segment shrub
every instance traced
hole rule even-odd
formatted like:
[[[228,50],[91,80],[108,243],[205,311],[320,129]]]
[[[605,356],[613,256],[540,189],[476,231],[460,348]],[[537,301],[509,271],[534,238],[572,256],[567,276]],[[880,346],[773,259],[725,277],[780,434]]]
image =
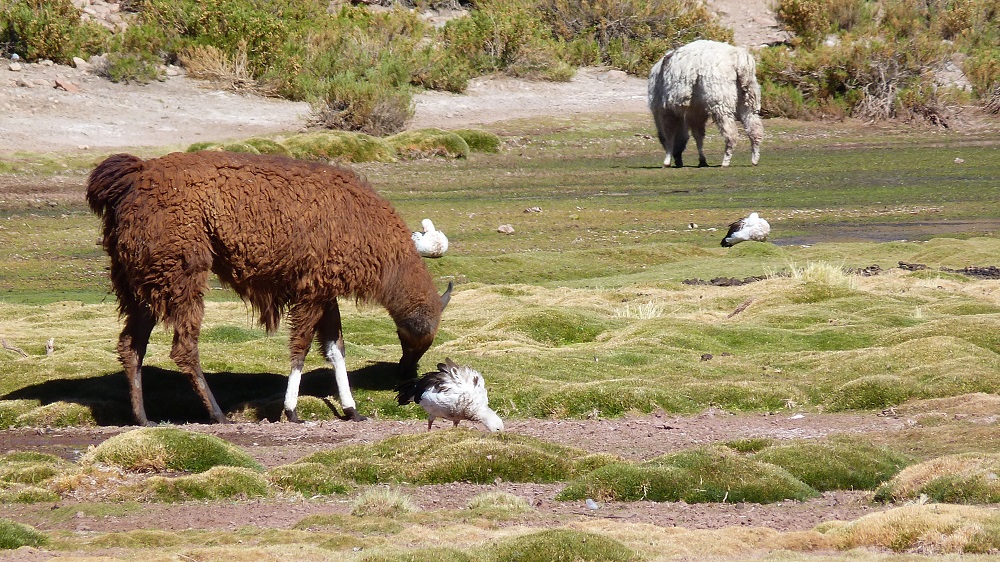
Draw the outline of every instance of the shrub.
[[[469,17],[450,20],[443,29],[442,36],[445,46],[455,58],[466,58],[475,72],[480,73],[500,72],[515,76],[532,77],[552,77],[568,79],[566,67],[559,64],[551,31],[534,8],[534,3],[527,0],[487,0],[478,3]]]
[[[543,19],[557,37],[565,44],[566,59],[577,64],[598,64],[611,65],[631,73],[646,76],[650,68],[667,50],[700,38],[731,42],[733,32],[720,26],[712,13],[702,3],[686,0],[675,2],[649,2],[641,0],[599,0],[587,2],[579,0],[544,0],[538,3],[538,9]]]
[[[43,2],[27,0],[15,0],[0,4],[0,43],[7,43],[9,51],[17,53],[29,61],[49,59],[62,64],[70,64],[74,56],[86,57],[100,52],[109,37],[109,32],[96,23],[81,23],[80,12],[69,0],[55,0]]]
[[[86,463],[100,462],[133,471],[161,471],[165,470],[195,472],[202,472],[221,465],[262,471],[263,467],[240,448],[217,437],[179,429],[158,427],[135,429],[108,439],[86,454],[82,461]]]
[[[150,53],[132,52],[134,53],[109,53],[108,58],[108,63],[104,70],[103,74],[113,82],[122,83],[132,83],[145,84],[161,78],[160,64],[162,60]]]

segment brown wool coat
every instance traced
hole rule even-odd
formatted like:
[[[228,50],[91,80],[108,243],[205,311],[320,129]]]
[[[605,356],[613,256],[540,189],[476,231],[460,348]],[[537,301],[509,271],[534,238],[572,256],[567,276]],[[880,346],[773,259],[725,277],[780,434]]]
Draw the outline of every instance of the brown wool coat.
[[[111,156],[95,168],[88,184],[87,199],[94,212],[103,217],[104,246],[111,259],[111,277],[122,317],[146,315],[177,330],[172,358],[197,363],[197,335],[203,312],[203,299],[210,271],[252,305],[265,329],[274,332],[284,311],[290,309],[293,328],[308,329],[306,349],[324,308],[335,307],[338,296],[383,304],[398,326],[406,360],[408,344],[418,360],[435,335],[443,306],[427,268],[414,247],[409,229],[387,200],[379,196],[366,181],[349,169],[281,157],[205,151],[173,154],[145,161],[125,153]],[[127,339],[128,319],[120,348],[128,372],[127,352],[136,350],[140,366],[145,343],[137,351]],[[293,340],[292,358],[306,350]]]

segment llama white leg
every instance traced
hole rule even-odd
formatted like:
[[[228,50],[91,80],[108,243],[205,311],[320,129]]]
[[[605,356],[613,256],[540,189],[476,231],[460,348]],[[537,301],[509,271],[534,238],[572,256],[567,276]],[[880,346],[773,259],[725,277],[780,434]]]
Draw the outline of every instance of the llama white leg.
[[[724,138],[725,142],[725,151],[722,166],[729,167],[733,155],[738,136],[735,119],[731,116],[720,116],[717,121],[720,132]]]
[[[759,162],[760,156],[760,148],[764,134],[762,122],[759,116],[753,113],[748,113],[743,119],[744,127],[751,144],[751,163],[756,166]]]
[[[295,415],[301,380],[302,371],[300,367],[293,367],[290,373],[288,380],[284,402],[284,409],[290,421],[295,421],[296,417]]]
[[[364,420],[366,418],[358,414],[356,408],[356,404],[353,398],[349,383],[345,357],[335,341],[328,341],[326,345],[325,353],[327,358],[334,367],[335,379],[338,389],[338,393],[339,399],[344,410],[344,416],[349,419],[356,421]]]

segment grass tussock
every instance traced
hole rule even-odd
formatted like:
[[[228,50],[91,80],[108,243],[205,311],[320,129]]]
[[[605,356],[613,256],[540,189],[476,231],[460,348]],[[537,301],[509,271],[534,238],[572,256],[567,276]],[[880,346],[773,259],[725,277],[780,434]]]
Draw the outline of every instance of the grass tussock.
[[[947,503],[968,504],[1000,503],[1000,455],[970,452],[939,457],[906,468],[879,489],[876,495],[876,500],[898,502],[917,499],[924,497],[934,501]]]
[[[874,446],[854,439],[844,438],[821,442],[804,441],[768,447],[753,455],[755,459],[781,467],[800,480],[818,491],[837,490],[872,490],[897,474],[912,462],[907,456],[887,448]]]
[[[816,491],[778,466],[740,455],[726,447],[714,446],[694,449],[663,456],[641,464],[621,463],[604,466],[570,482],[557,497],[562,500],[576,500],[588,497],[605,501],[684,501],[690,503],[719,502],[738,502],[771,503],[788,499],[803,500],[816,495]]]
[[[475,496],[468,501],[466,508],[479,515],[493,519],[514,517],[534,510],[526,498],[505,492],[485,492]]]
[[[332,160],[346,162],[392,162],[396,160],[395,151],[385,140],[363,133],[339,131],[304,133],[286,138],[282,142],[292,157],[307,160]]]
[[[499,479],[514,482],[552,482],[566,479],[574,472],[575,460],[582,456],[582,452],[531,438],[512,434],[485,435],[475,430],[458,428],[428,432],[423,434],[395,436],[369,445],[353,445],[313,454],[301,459],[298,463],[318,463],[354,482],[361,484],[404,482],[416,484],[430,484],[466,481],[478,483],[489,483]]]
[[[600,534],[568,529],[552,529],[500,540],[486,548],[490,559],[514,562],[544,562],[556,560],[615,562],[637,561],[641,559],[637,552],[616,540]]]
[[[345,494],[353,488],[333,469],[323,464],[312,462],[300,462],[293,464],[279,466],[268,470],[266,476],[271,483],[281,489],[300,493],[307,497],[322,495]]]
[[[470,151],[470,147],[463,137],[453,132],[439,129],[419,129],[421,130],[405,131],[389,137],[385,139],[395,150],[398,157],[413,159],[435,157],[454,158],[468,158]]]
[[[145,472],[171,471],[202,472],[218,466],[241,467],[263,472],[263,467],[240,448],[217,437],[175,428],[160,427],[135,429],[108,439],[87,453],[82,460],[83,463],[102,463],[130,471]]]
[[[22,503],[26,504],[58,501],[61,496],[50,490],[36,486],[24,485],[14,485],[0,484],[0,503]]]
[[[897,552],[910,551],[919,547],[921,552],[937,554],[956,553],[984,553],[995,551],[1000,545],[1000,518],[994,510],[978,507],[935,504],[905,506],[865,516],[849,523],[835,525],[824,533],[834,539],[840,549],[845,550],[864,547],[869,548],[882,548]]]
[[[0,455],[0,482],[23,484],[40,484],[74,467],[72,463],[50,454],[35,452],[17,451],[11,453]]]
[[[124,497],[144,499],[163,502],[176,502],[196,500],[237,500],[266,497],[272,493],[267,480],[263,475],[251,469],[231,466],[217,466],[196,474],[175,477],[153,476],[133,487],[124,487],[118,492]]]
[[[25,546],[32,547],[36,547],[43,546],[49,542],[48,536],[38,531],[31,527],[6,519],[0,518],[0,550],[11,550],[20,548]]]
[[[407,495],[396,489],[379,486],[374,486],[363,491],[354,501],[352,505],[351,515],[358,517],[376,517],[393,518],[417,511],[418,508]]]

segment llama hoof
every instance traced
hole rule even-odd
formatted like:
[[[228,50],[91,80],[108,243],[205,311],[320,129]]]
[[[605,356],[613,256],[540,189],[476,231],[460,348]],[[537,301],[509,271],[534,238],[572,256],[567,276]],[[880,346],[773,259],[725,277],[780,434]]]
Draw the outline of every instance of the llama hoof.
[[[344,408],[344,414],[343,419],[358,422],[367,420],[367,417],[360,415],[354,407]]]
[[[302,420],[299,419],[295,410],[291,410],[285,409],[284,412],[286,416],[288,422],[295,423],[302,423]]]
[[[703,158],[699,160],[698,168],[707,167],[708,167],[708,165],[707,160],[706,160]]]

